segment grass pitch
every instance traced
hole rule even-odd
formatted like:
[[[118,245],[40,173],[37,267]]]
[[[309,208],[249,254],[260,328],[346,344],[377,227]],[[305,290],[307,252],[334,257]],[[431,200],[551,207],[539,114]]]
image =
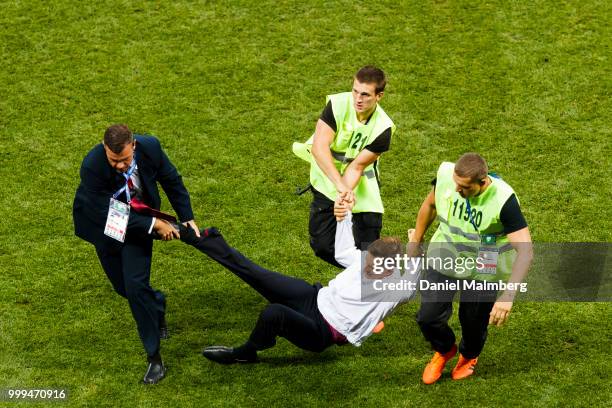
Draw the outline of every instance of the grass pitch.
[[[505,406],[605,406],[612,400],[609,355],[612,311],[605,303],[516,303],[508,325],[491,331],[474,378],[458,383],[446,377],[433,387],[420,384],[420,374],[431,354],[414,321],[417,304],[404,305],[388,320],[386,329],[359,348],[335,347],[319,355],[300,351],[285,341],[263,354],[259,365],[223,367],[209,363],[199,353],[204,345],[239,343],[246,338],[265,302],[236,277],[179,242],[155,243],[152,283],[168,294],[171,337],[161,349],[169,370],[167,379],[153,388],[138,384],[145,367],[143,351],[126,302],[112,292],[91,246],[73,236],[71,206],[81,160],[110,123],[126,122],[133,130],[157,135],[185,178],[199,226],[217,225],[232,245],[265,267],[313,281],[327,282],[337,272],[314,257],[308,245],[307,223],[309,198],[294,196],[294,188],[307,182],[307,165],[290,153],[291,142],[304,140],[312,133],[326,94],[350,90],[352,73],[367,62],[381,66],[390,77],[382,105],[399,127],[391,148],[381,159],[385,235],[405,236],[441,160],[455,160],[462,152],[477,151],[517,190],[535,242],[611,241],[611,68],[610,58],[612,14],[609,1],[558,2],[548,1],[321,2],[261,1],[175,2],[111,1],[79,4],[61,0],[49,2],[3,1],[0,5],[0,84],[0,205],[0,388],[68,388],[70,406]]]

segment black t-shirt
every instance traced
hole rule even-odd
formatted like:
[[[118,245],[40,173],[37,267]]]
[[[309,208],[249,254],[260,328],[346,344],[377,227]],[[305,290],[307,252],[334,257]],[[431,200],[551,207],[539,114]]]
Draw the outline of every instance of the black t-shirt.
[[[500,214],[500,220],[504,228],[504,233],[509,234],[515,232],[528,226],[528,225],[522,213],[517,199],[515,194],[512,194],[502,207]],[[434,178],[431,183],[435,188],[436,184],[437,178]]]
[[[366,146],[364,148],[374,153],[380,154],[384,152],[389,150],[390,146],[391,136],[391,128],[388,128],[379,135],[376,138],[373,142]],[[337,125],[334,116],[331,101],[329,101],[321,114],[320,119],[326,123],[331,128],[336,132],[337,130]],[[370,119],[368,117],[368,122]]]

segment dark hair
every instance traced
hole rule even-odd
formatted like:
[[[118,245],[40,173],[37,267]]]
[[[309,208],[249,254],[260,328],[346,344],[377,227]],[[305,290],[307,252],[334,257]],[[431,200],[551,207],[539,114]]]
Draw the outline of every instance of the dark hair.
[[[373,242],[367,247],[367,251],[375,258],[391,258],[398,254],[402,255],[402,244],[400,239],[396,237],[383,237]]]
[[[401,241],[398,237],[385,237],[376,240],[368,246],[367,251],[374,258],[395,258],[396,255],[401,255],[403,251]],[[365,276],[369,279],[382,279],[393,274],[393,270],[385,269],[383,273],[375,273],[373,269],[369,268],[365,268]]]
[[[107,128],[104,135],[104,143],[112,152],[116,154],[120,153],[125,147],[128,143],[132,143],[134,139],[132,133],[126,124],[116,124]]]
[[[386,84],[386,78],[384,72],[380,69],[372,65],[368,65],[361,68],[355,75],[355,79],[362,83],[375,83],[376,85],[375,90],[376,94],[383,92],[385,88]]]
[[[480,181],[486,178],[488,171],[488,167],[486,162],[483,157],[476,153],[470,152],[471,153],[466,153],[461,156],[456,163],[454,171],[459,177],[469,177],[472,182]]]

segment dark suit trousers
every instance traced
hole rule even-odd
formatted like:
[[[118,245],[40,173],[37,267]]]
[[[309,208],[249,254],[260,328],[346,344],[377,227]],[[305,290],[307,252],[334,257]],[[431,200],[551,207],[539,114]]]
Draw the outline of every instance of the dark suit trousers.
[[[113,287],[118,294],[127,299],[141,339],[148,356],[152,357],[159,352],[160,341],[159,336],[159,323],[164,312],[164,294],[153,289],[150,285],[150,274],[153,240],[147,237],[129,240],[126,236],[126,242],[121,246],[115,246],[107,249],[96,248],[99,259],[104,270]]]
[[[318,310],[317,295],[322,285],[318,284],[312,285],[302,280],[268,270],[254,263],[235,249],[230,247],[216,228],[210,228],[203,231],[199,240],[191,245],[222,265],[248,284],[270,302],[261,313],[251,334],[249,340],[259,351],[275,345],[277,336],[283,337],[302,349],[319,352],[333,344],[330,329]]]

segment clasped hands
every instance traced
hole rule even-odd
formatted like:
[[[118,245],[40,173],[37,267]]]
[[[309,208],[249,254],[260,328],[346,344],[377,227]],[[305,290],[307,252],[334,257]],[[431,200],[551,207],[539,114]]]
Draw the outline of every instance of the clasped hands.
[[[351,211],[354,206],[355,202],[354,192],[349,190],[349,191],[338,192],[338,195],[334,203],[334,216],[338,222],[342,221],[346,216],[349,211]]]
[[[178,231],[167,221],[156,217],[153,229],[159,236],[161,240],[165,241],[169,241],[173,239],[180,239],[180,235]],[[200,238],[200,233],[198,228],[194,220],[192,220],[182,223],[185,227],[190,227],[194,230],[197,237]]]

